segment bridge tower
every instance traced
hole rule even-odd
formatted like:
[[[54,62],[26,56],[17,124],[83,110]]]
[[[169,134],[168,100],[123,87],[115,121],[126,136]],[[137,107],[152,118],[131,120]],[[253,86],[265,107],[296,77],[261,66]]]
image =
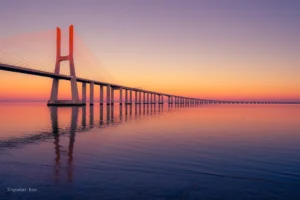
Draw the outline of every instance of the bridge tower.
[[[61,31],[59,27],[57,27],[56,32],[57,32],[56,47],[56,61],[54,73],[56,74],[60,74],[60,62],[65,61],[69,61],[71,82],[71,86],[72,100],[58,100],[58,95],[59,79],[57,78],[53,78],[52,88],[51,91],[50,100],[48,101],[48,105],[62,105],[67,106],[80,105],[84,105],[84,103],[80,100],[79,100],[77,84],[76,77],[74,62],[73,55],[73,51],[74,43],[73,39],[74,29],[73,25],[70,25],[69,30],[69,55],[65,56],[61,56]]]

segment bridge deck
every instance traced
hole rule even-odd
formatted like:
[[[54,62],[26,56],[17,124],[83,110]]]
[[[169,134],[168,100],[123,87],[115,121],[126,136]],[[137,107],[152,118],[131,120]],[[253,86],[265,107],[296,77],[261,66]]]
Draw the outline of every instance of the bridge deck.
[[[279,104],[277,103],[286,104],[299,104],[300,102],[281,102],[259,101],[222,101],[218,100],[200,99],[191,98],[189,97],[179,96],[163,93],[156,92],[154,91],[144,90],[137,88],[129,87],[121,85],[110,83],[99,81],[92,80],[83,78],[77,77],[77,82],[88,83],[93,83],[96,85],[110,86],[115,89],[119,89],[119,88],[137,91],[141,92],[152,93],[159,95],[162,95],[171,97],[188,98],[186,99],[200,100],[205,102],[203,103],[212,104],[219,104],[217,103],[229,104],[275,104],[273,103]],[[64,75],[33,69],[22,67],[4,64],[0,63],[0,70],[27,74],[45,77],[66,80],[71,80],[71,76]],[[177,102],[177,104],[183,104],[183,102]]]
[[[0,63],[0,70],[9,71],[14,72],[27,74],[45,77],[51,78],[55,78],[63,80],[71,80],[71,77],[66,75],[58,74],[53,73],[39,70],[16,66],[4,64]],[[77,77],[77,82],[88,83],[92,83],[93,81],[95,85],[101,85],[105,86],[109,85],[114,88],[121,88],[125,89],[138,91],[145,92],[154,93],[167,96],[175,96],[173,95],[167,94],[151,91],[146,90],[142,90],[138,88],[134,88],[116,84],[99,81],[92,80],[83,78]]]

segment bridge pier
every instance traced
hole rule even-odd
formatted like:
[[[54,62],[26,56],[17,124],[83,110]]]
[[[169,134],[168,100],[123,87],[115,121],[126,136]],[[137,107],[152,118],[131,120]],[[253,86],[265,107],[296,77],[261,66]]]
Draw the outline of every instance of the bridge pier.
[[[138,104],[138,91],[137,90],[133,91],[135,92],[135,104]]]
[[[103,85],[100,85],[100,105],[103,105],[104,101],[103,103],[104,96],[103,98],[104,95],[103,94]]]
[[[122,105],[122,88],[120,88],[120,95],[119,102],[120,100],[119,104]]]
[[[80,106],[85,104],[80,100],[79,100],[77,84],[75,69],[74,65],[73,52],[73,35],[74,29],[72,24],[69,28],[69,54],[66,56],[61,56],[61,32],[60,28],[57,28],[56,45],[56,60],[54,74],[59,75],[60,75],[60,62],[65,61],[65,60],[69,61],[70,74],[71,80],[70,79],[71,84],[71,88],[72,100],[57,100],[58,94],[59,79],[57,78],[53,78],[50,99],[47,104],[49,106]]]
[[[164,104],[164,95],[161,95],[161,104]]]
[[[146,98],[145,100],[146,95],[145,91],[144,93],[143,91],[143,104],[146,104]]]
[[[90,85],[90,105],[93,105],[94,103],[94,82],[91,82]]]
[[[111,87],[111,105],[115,104],[114,103],[114,89],[115,88]]]
[[[106,100],[107,98],[106,102],[107,100],[107,105],[110,105],[111,101],[111,97],[110,90],[111,90],[110,85],[108,85],[106,86],[107,90],[107,95]]]
[[[82,83],[82,103],[85,104],[86,104],[86,83]]]
[[[129,104],[132,104],[132,89],[130,89],[130,97]]]
[[[141,96],[141,91],[139,91],[138,94],[139,98],[139,102],[137,103],[141,104],[142,103]]]

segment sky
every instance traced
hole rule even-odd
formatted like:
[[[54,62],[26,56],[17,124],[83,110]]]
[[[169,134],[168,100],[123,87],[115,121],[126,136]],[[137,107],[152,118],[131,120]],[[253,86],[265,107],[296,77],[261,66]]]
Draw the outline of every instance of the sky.
[[[128,86],[137,87],[160,92],[192,97],[231,100],[261,100],[300,101],[300,1],[294,0],[206,0],[184,0],[118,1],[114,0],[58,1],[30,0],[24,1],[0,0],[0,62],[8,62],[3,55],[14,44],[17,48],[18,38],[26,38],[22,42],[27,45],[25,50],[21,44],[16,54],[11,53],[12,62],[23,59],[24,52],[36,43],[44,43],[44,48],[36,47],[36,56],[32,56],[28,62],[34,63],[38,56],[51,55],[41,63],[50,71],[54,71],[55,61],[55,27],[60,26],[66,34],[68,25],[73,24],[79,41],[75,40],[75,47],[79,53],[75,55],[75,61],[77,76],[119,83]],[[29,100],[48,100],[52,83],[50,79],[8,72],[0,71],[0,101]],[[60,98],[70,98],[70,87],[68,82],[62,82],[59,94]],[[88,57],[97,60],[91,64],[83,61]],[[68,73],[68,64],[64,63],[62,73]]]

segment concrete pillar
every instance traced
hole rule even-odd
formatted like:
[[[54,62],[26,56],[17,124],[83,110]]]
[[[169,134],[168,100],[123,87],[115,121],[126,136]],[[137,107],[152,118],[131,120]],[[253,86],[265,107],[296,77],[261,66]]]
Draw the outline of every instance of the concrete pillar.
[[[158,94],[154,93],[154,104],[156,104],[156,99],[157,95]]]
[[[145,96],[146,98],[146,94],[147,93],[143,92],[143,102],[145,105],[146,101]]]
[[[114,104],[114,88],[111,87],[111,104]]]
[[[139,101],[140,105],[142,102],[141,93],[143,92],[139,91]]]
[[[103,85],[100,85],[100,105],[103,105],[104,102],[103,101],[104,97],[103,92]]]
[[[147,93],[147,104],[149,104],[149,93]]]
[[[132,104],[132,90],[130,88],[130,102],[128,103]]]
[[[82,83],[82,103],[85,104],[86,104],[86,83]]]
[[[120,88],[120,96],[119,101],[121,102],[119,102],[121,106],[122,104],[122,88]]]
[[[135,104],[139,103],[138,102],[138,93],[137,95],[138,91],[136,89],[135,94]]]
[[[128,102],[128,91],[129,90],[125,89],[125,104],[129,103]]]
[[[107,105],[110,105],[111,101],[111,96],[110,92],[111,88],[110,85],[107,85],[107,98],[106,96],[107,101]]]
[[[90,85],[90,105],[93,105],[94,103],[94,82],[91,82]]]

